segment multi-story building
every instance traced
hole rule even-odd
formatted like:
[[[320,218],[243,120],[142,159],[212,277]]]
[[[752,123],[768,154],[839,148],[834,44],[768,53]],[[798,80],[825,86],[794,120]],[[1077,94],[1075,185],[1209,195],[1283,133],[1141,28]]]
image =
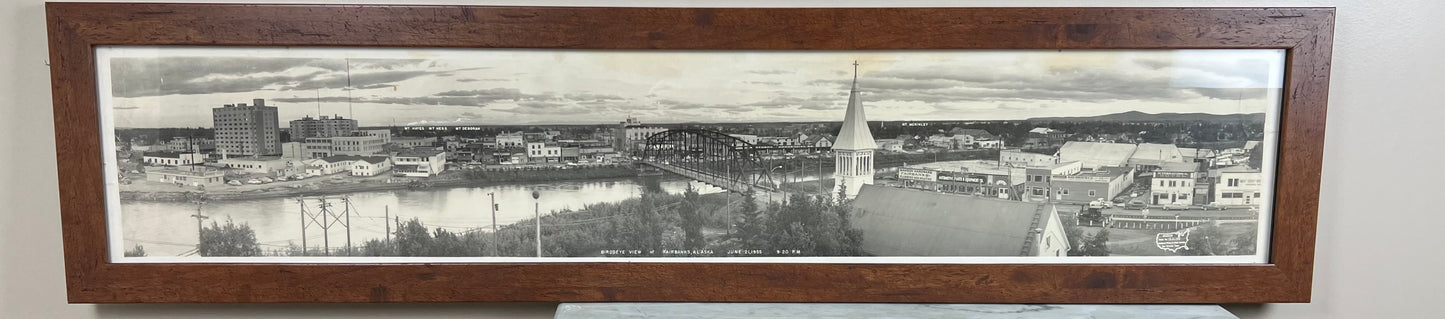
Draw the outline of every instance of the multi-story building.
[[[201,153],[214,151],[216,147],[215,141],[213,139],[201,138],[179,137],[174,137],[172,140],[165,142],[168,149],[174,152],[191,153]]]
[[[1214,203],[1222,205],[1256,205],[1261,204],[1262,197],[1263,177],[1259,170],[1249,168],[1243,165],[1235,166],[1217,169],[1210,172],[1214,177],[1213,186]]]
[[[213,124],[216,146],[217,150],[230,155],[269,155],[281,153],[281,135],[278,119],[278,108],[264,105],[264,99],[253,99],[254,105],[240,104],[227,104],[217,108],[213,108]]]
[[[562,147],[555,143],[533,142],[529,142],[527,145],[527,155],[531,163],[550,163],[559,162],[562,155]]]
[[[302,153],[304,158],[320,158],[334,155],[332,154],[332,138],[308,138],[302,145]]]
[[[1198,163],[1166,163],[1154,171],[1150,182],[1150,202],[1155,205],[1166,205],[1173,204],[1188,205],[1203,204],[1205,200],[1194,197],[1196,187],[1195,183],[1198,179]]]
[[[514,132],[512,133],[504,133],[498,134],[495,138],[494,147],[498,149],[517,148],[524,147],[526,143],[525,136],[522,132]]]
[[[392,156],[393,170],[394,174],[401,176],[416,177],[426,177],[433,176],[442,172],[445,170],[446,156],[446,152],[437,150],[415,149],[404,150]]]
[[[614,148],[620,152],[629,152],[634,149],[639,144],[645,143],[646,139],[652,135],[658,133],[669,130],[667,128],[647,126],[644,125],[634,117],[628,117],[625,122],[621,122],[615,132],[616,136],[614,140]]]
[[[387,144],[392,143],[392,135],[391,130],[387,129],[371,129],[367,130],[362,130],[358,131],[359,134],[376,137],[381,139],[383,144]]]
[[[330,153],[335,155],[369,156],[383,153],[385,141],[380,136],[356,134],[357,135],[334,137],[330,138]]]
[[[1025,174],[1024,186],[1020,195],[1020,199],[1027,201],[1040,201],[1057,200],[1064,194],[1055,190],[1053,186],[1054,178],[1059,177],[1068,176],[1078,174],[1082,171],[1082,163],[1075,161],[1068,162],[1031,166],[1024,168]]]
[[[320,116],[318,119],[307,116],[300,119],[290,121],[290,137],[291,141],[300,142],[304,141],[308,138],[323,138],[327,137],[350,136],[358,129],[357,121],[353,119],[348,119],[338,116],[333,117],[329,116]]]

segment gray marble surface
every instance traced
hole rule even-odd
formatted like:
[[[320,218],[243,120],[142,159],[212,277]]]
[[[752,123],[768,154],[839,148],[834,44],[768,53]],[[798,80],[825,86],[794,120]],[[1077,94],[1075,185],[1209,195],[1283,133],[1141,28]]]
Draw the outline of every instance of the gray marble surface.
[[[936,318],[986,319],[1023,318],[1068,318],[1111,319],[1141,318],[1158,319],[1238,319],[1218,305],[1023,305],[1001,304],[837,304],[815,303],[565,303],[560,305],[555,317],[559,319],[657,318],[712,319],[729,318]]]

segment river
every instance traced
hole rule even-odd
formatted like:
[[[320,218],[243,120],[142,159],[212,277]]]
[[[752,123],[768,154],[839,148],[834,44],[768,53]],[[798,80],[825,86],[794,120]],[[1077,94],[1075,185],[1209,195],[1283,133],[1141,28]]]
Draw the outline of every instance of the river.
[[[720,188],[670,176],[662,177],[644,177],[598,180],[535,183],[494,186],[373,191],[348,194],[352,208],[350,218],[353,247],[367,240],[386,238],[387,216],[404,221],[418,217],[426,226],[460,232],[472,229],[491,229],[492,217],[486,208],[493,200],[488,194],[493,194],[500,209],[496,215],[496,224],[505,225],[534,217],[534,205],[539,205],[542,214],[567,209],[581,209],[590,204],[616,202],[640,196],[645,190],[647,184],[655,182],[659,190],[668,193],[682,193],[689,184],[704,194],[722,192]],[[183,202],[123,201],[121,205],[121,226],[126,250],[142,244],[149,256],[175,256],[193,249],[197,242],[196,219],[190,216],[197,210],[196,204]],[[200,207],[201,214],[211,218],[204,223],[231,221],[251,226],[264,250],[285,249],[289,245],[301,245],[302,205],[292,198],[210,201]],[[327,237],[319,226],[311,225],[306,230],[306,246],[321,247],[324,238],[328,238],[333,249],[346,246],[346,228],[339,224],[333,224]],[[328,197],[337,215],[341,215],[342,203],[339,195]],[[307,209],[315,213],[321,201],[312,199],[306,202]],[[795,180],[816,180],[816,174],[809,174]],[[534,201],[531,196],[532,191],[539,192],[540,199]]]

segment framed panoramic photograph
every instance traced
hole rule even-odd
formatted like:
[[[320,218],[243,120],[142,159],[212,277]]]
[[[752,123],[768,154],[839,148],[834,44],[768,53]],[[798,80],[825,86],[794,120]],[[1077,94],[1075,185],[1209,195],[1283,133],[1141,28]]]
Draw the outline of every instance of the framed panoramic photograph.
[[[1125,303],[1300,302],[1309,296],[1333,9],[1089,8],[766,9],[114,4],[49,4],[52,62],[68,282],[71,302],[785,301],[866,302]]]

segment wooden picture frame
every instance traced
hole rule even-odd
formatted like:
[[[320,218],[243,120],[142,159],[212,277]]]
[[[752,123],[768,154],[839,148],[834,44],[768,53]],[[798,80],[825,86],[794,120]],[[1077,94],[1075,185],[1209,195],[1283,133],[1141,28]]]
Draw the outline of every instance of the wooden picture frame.
[[[279,302],[674,301],[753,302],[1060,303],[1231,303],[1308,302],[1310,297],[1334,14],[1334,8],[908,8],[804,9],[622,8],[189,4],[49,3],[47,9],[68,297],[71,303]],[[1275,199],[1268,264],[916,264],[712,263],[358,264],[139,264],[110,262],[102,170],[95,47],[103,45],[315,46],[478,48],[544,48],[606,50],[909,50],[936,49],[1285,49],[1287,63],[1280,123]]]

